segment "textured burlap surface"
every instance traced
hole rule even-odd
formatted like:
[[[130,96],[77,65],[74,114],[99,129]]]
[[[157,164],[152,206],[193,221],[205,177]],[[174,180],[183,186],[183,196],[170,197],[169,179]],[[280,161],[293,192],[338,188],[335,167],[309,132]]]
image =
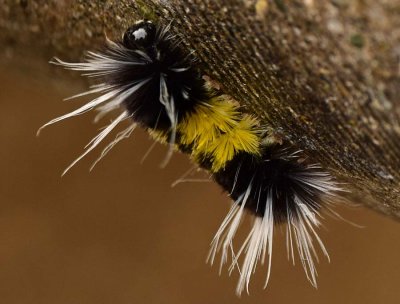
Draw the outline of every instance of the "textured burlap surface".
[[[119,37],[126,27],[139,18],[150,18],[162,23],[172,22],[172,30],[181,36],[188,50],[194,51],[205,74],[220,83],[224,92],[231,95],[250,113],[254,114],[264,124],[271,127],[277,135],[290,142],[329,170],[340,179],[348,183],[358,201],[396,217],[400,217],[400,142],[399,57],[400,41],[398,13],[400,5],[398,1],[280,1],[211,0],[133,1],[100,2],[82,1],[6,1],[1,9],[0,24],[1,29],[0,40],[4,46],[2,53],[7,57],[28,56],[37,62],[55,55],[77,60],[84,50],[100,48],[104,40],[104,33],[113,38]]]

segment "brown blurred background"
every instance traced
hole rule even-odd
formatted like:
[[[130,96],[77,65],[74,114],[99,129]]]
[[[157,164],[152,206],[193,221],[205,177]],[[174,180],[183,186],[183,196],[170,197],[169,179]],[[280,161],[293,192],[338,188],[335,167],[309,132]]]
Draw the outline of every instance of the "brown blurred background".
[[[0,303],[78,304],[83,303],[222,303],[398,303],[400,275],[400,234],[399,223],[361,207],[356,208],[338,207],[337,211],[346,218],[367,228],[359,229],[341,221],[327,218],[321,234],[331,255],[331,264],[322,258],[319,267],[319,287],[316,291],[307,281],[299,264],[294,267],[287,261],[283,233],[276,233],[271,280],[267,290],[262,290],[266,272],[260,267],[253,278],[249,296],[244,293],[240,299],[234,294],[238,275],[228,276],[226,271],[219,277],[217,268],[205,264],[210,242],[229,207],[229,199],[213,183],[187,183],[171,188],[171,184],[191,166],[186,156],[175,154],[166,169],[162,170],[158,166],[165,153],[165,148],[158,145],[141,166],[140,161],[152,142],[143,131],[136,131],[131,138],[120,143],[89,174],[88,169],[102,149],[94,151],[61,179],[60,174],[82,151],[83,147],[107,121],[99,125],[92,125],[93,112],[44,129],[39,139],[34,135],[38,127],[52,118],[65,113],[82,104],[84,100],[62,101],[62,99],[86,89],[79,80],[67,78],[70,74],[35,62],[23,63],[15,59],[2,59],[0,67],[0,138],[1,142],[0,157],[1,178],[0,185]],[[248,231],[248,223],[243,223],[242,234]]]

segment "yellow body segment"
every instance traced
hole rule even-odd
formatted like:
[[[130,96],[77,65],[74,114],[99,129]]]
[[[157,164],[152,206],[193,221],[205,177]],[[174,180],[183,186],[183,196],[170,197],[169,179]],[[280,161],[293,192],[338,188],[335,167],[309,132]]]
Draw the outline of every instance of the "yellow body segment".
[[[195,143],[198,149],[203,150],[221,134],[221,132],[228,132],[236,123],[240,116],[240,114],[234,105],[223,100],[222,96],[210,99],[209,103],[202,103],[197,106],[194,113],[186,116],[178,126],[178,130],[181,135],[181,143],[185,145],[191,145]]]
[[[192,147],[192,157],[196,159],[203,157],[209,157],[211,161],[211,171],[216,172],[224,168],[227,162],[231,160],[237,153],[242,152],[258,155],[259,153],[260,140],[257,121],[249,116],[241,113],[238,106],[233,103],[227,96],[219,96],[210,99],[207,104],[199,104],[194,112],[183,119],[178,125],[178,131],[180,135],[179,142],[184,145]]]

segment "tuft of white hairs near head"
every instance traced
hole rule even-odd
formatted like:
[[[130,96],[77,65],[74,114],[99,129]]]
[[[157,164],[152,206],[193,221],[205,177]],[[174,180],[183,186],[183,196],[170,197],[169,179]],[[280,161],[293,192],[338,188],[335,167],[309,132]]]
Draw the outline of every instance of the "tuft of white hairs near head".
[[[43,128],[68,118],[74,117],[95,109],[98,113],[94,120],[96,122],[113,111],[120,111],[119,115],[87,145],[85,152],[79,157],[65,170],[63,175],[80,160],[96,147],[124,120],[131,118],[131,125],[116,136],[115,140],[104,149],[99,159],[95,161],[94,165],[114,147],[116,143],[130,135],[137,124],[145,128],[161,130],[169,135],[169,150],[161,166],[164,167],[172,156],[177,134],[178,115],[183,116],[191,110],[196,104],[196,98],[191,98],[189,91],[205,93],[200,75],[197,70],[192,69],[193,58],[191,53],[187,54],[178,48],[182,40],[169,32],[172,23],[162,26],[157,26],[149,20],[141,20],[127,29],[119,41],[113,42],[106,37],[106,46],[102,52],[87,52],[83,62],[71,63],[55,58],[49,62],[67,69],[82,72],[83,76],[93,79],[98,82],[87,91],[68,98],[72,99],[92,94],[98,94],[98,96],[77,109],[71,112],[51,120],[40,128],[37,133],[38,135]]]
[[[64,99],[69,100],[92,94],[101,94],[77,109],[71,112],[58,117],[51,120],[38,129],[37,136],[46,127],[53,124],[85,113],[95,109],[98,113],[94,120],[95,123],[108,114],[116,110],[120,109],[121,113],[107,126],[87,144],[84,152],[65,169],[62,175],[66,174],[73,166],[95,148],[123,121],[133,116],[123,106],[124,101],[149,82],[152,78],[147,78],[139,79],[128,84],[121,85],[103,82],[91,86],[88,91]],[[107,38],[107,49],[105,53],[88,52],[84,62],[72,63],[63,61],[58,58],[54,58],[50,63],[63,67],[66,69],[84,72],[82,76],[99,79],[116,76],[129,66],[143,66],[153,61],[146,53],[140,50],[128,50],[120,44],[115,43]],[[172,134],[176,134],[176,128],[177,114],[175,114],[173,99],[165,88],[165,79],[161,77],[159,86],[164,88],[160,97],[160,102],[165,104],[167,111],[170,116],[173,131]],[[91,166],[90,170],[120,141],[128,137],[133,131],[137,124],[132,121],[126,129],[117,134],[116,138],[109,144],[105,147],[100,156]],[[172,147],[163,163],[164,165],[171,156]],[[172,143],[176,140],[174,135],[171,139]]]
[[[259,262],[263,265],[267,258],[267,273],[264,288],[266,288],[270,279],[274,228],[277,223],[274,217],[273,207],[275,203],[273,199],[272,190],[268,193],[266,201],[257,203],[265,203],[265,210],[263,216],[252,215],[253,221],[249,234],[236,252],[233,244],[236,233],[245,214],[246,203],[253,188],[253,180],[251,180],[246,190],[233,204],[230,210],[220,226],[211,243],[211,248],[207,260],[212,265],[215,261],[217,253],[221,251],[220,264],[220,273],[224,264],[228,263],[228,256],[231,255],[232,259],[229,265],[229,275],[236,267],[239,271],[239,279],[236,290],[237,295],[241,295],[244,290],[249,294],[249,285],[252,274],[254,273]],[[321,211],[314,207],[320,202],[314,202],[310,205],[309,197],[305,198],[295,194],[293,199],[295,208],[287,208],[286,221],[281,224],[286,225],[286,243],[288,258],[295,264],[296,250],[307,278],[312,285],[317,289],[317,273],[315,261],[319,261],[315,242],[329,262],[329,255],[317,231],[320,226]],[[324,204],[323,208],[329,215],[336,216],[338,215],[330,208],[338,198],[337,193],[344,190],[332,178],[328,173],[321,171],[306,175],[294,174],[291,178],[296,180],[299,184],[303,184],[320,193],[320,201]],[[316,169],[320,167],[310,164],[309,168]]]

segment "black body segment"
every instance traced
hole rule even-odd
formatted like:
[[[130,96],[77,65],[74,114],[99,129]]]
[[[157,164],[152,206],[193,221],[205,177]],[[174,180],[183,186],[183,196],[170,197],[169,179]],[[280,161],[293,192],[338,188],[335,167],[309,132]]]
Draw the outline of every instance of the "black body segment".
[[[125,33],[121,42],[123,46],[132,57],[133,62],[137,61],[140,56],[140,65],[125,65],[119,72],[117,77],[110,78],[111,83],[117,85],[131,85],[135,83],[142,86],[124,100],[124,104],[135,121],[140,123],[145,127],[153,129],[166,131],[170,129],[174,118],[178,121],[188,113],[201,101],[206,100],[207,94],[202,77],[193,66],[194,57],[182,51],[179,45],[179,41],[170,34],[166,28],[158,27],[148,21],[141,21],[128,29]],[[173,108],[172,110],[165,106],[165,102],[171,104]],[[164,88],[166,92],[162,93]]]
[[[272,210],[275,224],[287,221],[289,210],[294,217],[298,216],[298,202],[305,203],[310,210],[318,211],[321,206],[321,198],[322,192],[312,185],[309,185],[305,182],[307,177],[313,179],[318,172],[313,168],[298,162],[298,158],[291,155],[286,159],[279,151],[279,146],[263,147],[263,152],[261,156],[257,156],[245,153],[237,154],[233,160],[228,163],[224,169],[214,174],[214,180],[240,205],[243,199],[240,199],[249,188],[249,196],[245,203],[245,208],[257,216],[263,217],[265,213],[266,205],[272,203]]]

